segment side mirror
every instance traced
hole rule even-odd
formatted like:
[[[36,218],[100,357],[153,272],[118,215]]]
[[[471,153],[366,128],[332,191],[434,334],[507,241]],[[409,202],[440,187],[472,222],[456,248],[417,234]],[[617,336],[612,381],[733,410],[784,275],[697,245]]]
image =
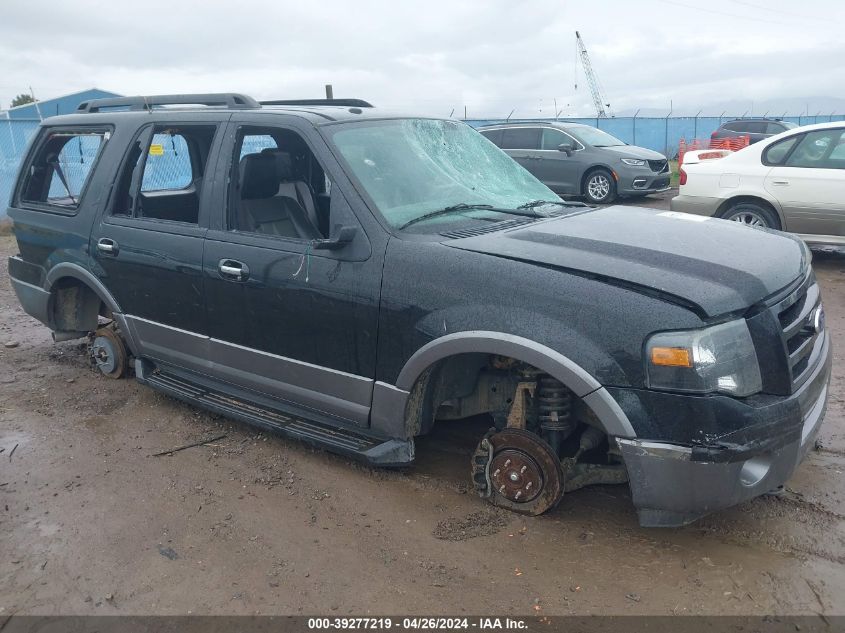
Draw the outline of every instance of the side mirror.
[[[351,242],[357,233],[357,227],[353,226],[347,226],[335,225],[330,237],[326,239],[316,240],[313,245],[313,250],[335,250],[341,248]]]
[[[564,152],[568,155],[566,156],[571,156],[574,150],[573,145],[570,143],[563,143],[559,145],[557,149],[560,151]]]

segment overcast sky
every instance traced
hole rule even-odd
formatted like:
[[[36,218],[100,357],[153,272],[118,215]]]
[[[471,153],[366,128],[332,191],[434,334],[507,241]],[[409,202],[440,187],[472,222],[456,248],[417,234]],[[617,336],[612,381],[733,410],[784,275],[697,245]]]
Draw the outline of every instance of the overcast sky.
[[[237,91],[259,98],[321,97],[325,83],[333,83],[336,96],[365,98],[380,106],[443,115],[487,117],[554,115],[555,99],[562,116],[590,115],[594,112],[581,68],[576,72],[574,30],[580,30],[608,99],[616,113],[640,108],[667,111],[671,101],[676,112],[717,114],[725,102],[737,110],[787,102],[792,110],[831,108],[826,97],[845,98],[845,3],[840,0],[697,0],[577,1],[561,0],[464,2],[460,0],[311,2],[235,0],[182,1],[4,0],[0,5],[0,106],[7,107],[13,96],[30,88],[42,99],[94,86],[124,94]]]

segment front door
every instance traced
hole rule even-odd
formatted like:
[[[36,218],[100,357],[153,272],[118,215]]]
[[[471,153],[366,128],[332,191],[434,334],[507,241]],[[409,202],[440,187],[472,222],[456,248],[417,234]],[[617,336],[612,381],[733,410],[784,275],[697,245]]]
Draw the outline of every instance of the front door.
[[[211,363],[213,374],[237,385],[274,398],[284,407],[302,408],[359,426],[367,426],[374,380],[379,294],[383,254],[372,252],[369,242],[338,183],[337,168],[321,138],[292,120],[286,125],[266,126],[267,117],[252,120],[245,114],[240,123],[230,123],[224,152],[228,181],[206,242],[203,264]],[[319,249],[319,241],[338,233],[340,225],[354,230],[352,240],[334,249]]]
[[[140,348],[139,354],[157,361],[197,370],[204,368],[206,352],[205,306],[202,283],[202,253],[206,228],[203,210],[208,196],[204,177],[208,164],[216,158],[215,141],[218,123],[180,122],[151,124],[141,129],[124,157],[112,195],[98,223],[92,228],[90,250],[95,274],[115,298]]]
[[[543,128],[542,132],[540,150],[534,153],[539,156],[539,160],[535,161],[534,175],[556,193],[563,194],[580,194],[580,178],[583,170],[579,160],[579,154],[575,151],[581,146],[571,137],[560,130],[552,128]],[[569,144],[573,150],[571,154],[557,148],[563,144]]]

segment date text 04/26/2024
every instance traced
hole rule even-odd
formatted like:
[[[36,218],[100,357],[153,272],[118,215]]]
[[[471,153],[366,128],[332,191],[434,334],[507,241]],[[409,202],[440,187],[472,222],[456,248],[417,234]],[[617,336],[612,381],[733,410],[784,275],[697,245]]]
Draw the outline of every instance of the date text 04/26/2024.
[[[308,618],[308,629],[313,630],[464,630],[522,630],[527,629],[527,622],[523,619],[491,617],[469,618],[430,617],[409,617],[400,619],[371,617],[352,617],[348,618]]]

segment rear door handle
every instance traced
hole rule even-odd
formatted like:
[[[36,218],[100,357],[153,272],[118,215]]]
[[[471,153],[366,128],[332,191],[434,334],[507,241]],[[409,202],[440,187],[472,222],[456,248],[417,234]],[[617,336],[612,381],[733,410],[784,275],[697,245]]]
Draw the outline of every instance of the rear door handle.
[[[238,281],[245,281],[249,275],[249,268],[244,264],[236,260],[228,259],[220,259],[218,266],[218,270],[221,276],[227,279],[232,279]]]
[[[772,183],[773,185],[782,186],[788,186],[790,181],[786,180],[773,180]]]
[[[117,244],[114,240],[107,238],[100,238],[97,243],[97,249],[100,253],[112,255],[116,255],[119,249]]]

